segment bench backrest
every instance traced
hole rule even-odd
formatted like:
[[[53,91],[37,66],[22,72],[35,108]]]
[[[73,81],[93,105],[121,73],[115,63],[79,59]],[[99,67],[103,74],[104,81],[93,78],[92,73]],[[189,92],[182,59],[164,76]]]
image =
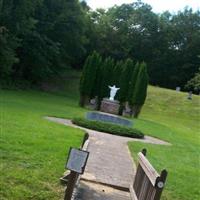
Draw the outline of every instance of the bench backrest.
[[[167,171],[163,169],[160,176],[145,156],[146,154],[146,150],[144,149],[143,151],[138,154],[139,158],[139,161],[135,177],[133,185],[130,189],[134,200],[159,200],[161,196],[162,191],[165,184],[166,179],[167,175]]]

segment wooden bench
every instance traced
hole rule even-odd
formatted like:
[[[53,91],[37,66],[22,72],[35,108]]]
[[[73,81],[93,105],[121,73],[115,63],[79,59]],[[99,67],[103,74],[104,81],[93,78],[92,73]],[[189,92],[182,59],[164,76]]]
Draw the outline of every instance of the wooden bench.
[[[133,185],[130,186],[131,199],[134,200],[159,200],[164,187],[167,175],[167,171],[166,170],[162,170],[160,176],[150,163],[145,156],[146,154],[146,149],[143,149],[142,152],[138,153],[139,161],[133,184]]]

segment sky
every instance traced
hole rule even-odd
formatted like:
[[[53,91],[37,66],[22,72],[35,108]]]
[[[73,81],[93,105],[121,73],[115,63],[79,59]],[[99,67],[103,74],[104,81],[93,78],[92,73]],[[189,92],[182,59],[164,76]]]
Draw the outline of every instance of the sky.
[[[171,12],[177,12],[178,10],[182,10],[185,9],[183,8],[187,6],[191,7],[195,12],[198,8],[200,11],[200,0],[142,0],[142,2],[149,4],[152,6],[154,12],[159,13],[168,10]],[[86,0],[87,4],[93,9],[100,8],[106,8],[104,9],[114,6],[116,3],[116,5],[120,5],[124,3],[131,3],[135,1],[133,0]]]

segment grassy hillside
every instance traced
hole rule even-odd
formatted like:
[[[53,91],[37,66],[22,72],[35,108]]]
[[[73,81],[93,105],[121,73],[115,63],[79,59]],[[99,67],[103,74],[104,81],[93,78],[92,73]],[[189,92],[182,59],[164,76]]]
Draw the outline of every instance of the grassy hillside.
[[[70,146],[79,146],[82,140],[83,132],[79,130],[60,125],[44,120],[42,116],[56,116],[66,118],[83,117],[86,111],[78,106],[78,77],[76,72],[70,71],[61,78],[53,80],[51,84],[47,83],[43,84],[43,88],[52,92],[24,91],[18,91],[0,90],[0,103],[1,117],[0,124],[1,128],[0,141],[0,168],[1,172],[0,185],[0,195],[1,199],[14,199],[18,200],[31,199],[41,200],[48,199],[62,199],[63,192],[58,180],[64,171],[64,167],[67,151]],[[199,155],[200,149],[199,125],[200,109],[199,105],[200,97],[195,95],[192,101],[187,100],[187,94],[159,88],[149,87],[148,98],[139,119],[134,121],[134,126],[148,135],[154,136],[170,142],[173,146],[150,145],[139,143],[140,142],[129,143],[130,150],[134,158],[136,158],[136,153],[144,147],[148,149],[148,157],[158,170],[165,168],[169,171],[169,175],[162,199],[165,200],[197,200],[199,196],[200,178],[200,159]]]
[[[173,199],[187,200],[191,199],[194,200],[198,200],[200,196],[199,190],[200,186],[200,122],[199,124],[200,116],[200,96],[194,96],[192,100],[187,100],[187,93],[178,93],[174,91],[160,88],[150,87],[149,86],[148,97],[139,120],[136,121],[136,128],[140,129],[145,133],[162,139],[170,142],[173,146],[165,146],[136,143],[130,142],[129,145],[132,155],[136,159],[138,150],[139,151],[143,148],[147,148],[148,152],[147,156],[158,170],[165,168],[168,170],[169,174],[166,187],[164,191],[163,198],[169,200]]]

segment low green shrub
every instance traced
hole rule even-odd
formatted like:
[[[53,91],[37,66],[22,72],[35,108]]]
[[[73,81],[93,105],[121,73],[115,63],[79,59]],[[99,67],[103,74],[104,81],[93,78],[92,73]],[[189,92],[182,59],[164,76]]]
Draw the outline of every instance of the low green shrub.
[[[95,130],[112,134],[117,135],[134,138],[144,138],[144,134],[140,131],[134,128],[127,127],[119,125],[117,125],[110,123],[103,122],[97,121],[92,121],[82,118],[74,118],[72,121],[74,124],[87,128]]]

